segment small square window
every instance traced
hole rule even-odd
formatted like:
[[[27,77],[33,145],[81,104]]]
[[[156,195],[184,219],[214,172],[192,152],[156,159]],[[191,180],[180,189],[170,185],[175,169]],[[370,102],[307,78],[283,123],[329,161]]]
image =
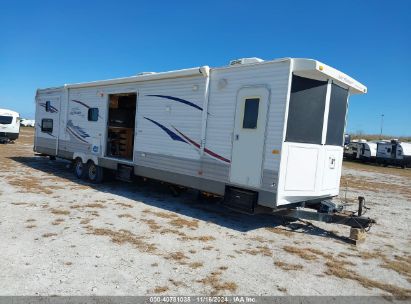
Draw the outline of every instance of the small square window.
[[[47,133],[51,133],[53,130],[53,120],[51,119],[42,119],[41,127],[41,131]]]
[[[260,98],[249,98],[245,100],[244,110],[243,127],[245,129],[256,129],[257,127],[258,115]]]
[[[98,119],[99,113],[99,109],[97,108],[90,108],[88,111],[88,121],[97,121]]]

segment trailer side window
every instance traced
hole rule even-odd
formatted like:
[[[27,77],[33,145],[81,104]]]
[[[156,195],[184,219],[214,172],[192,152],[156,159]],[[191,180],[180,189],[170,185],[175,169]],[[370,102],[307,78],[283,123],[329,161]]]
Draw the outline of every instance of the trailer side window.
[[[286,141],[293,142],[304,143],[321,144],[324,117],[325,103],[327,87],[327,81],[321,81],[293,75],[292,80],[291,94],[290,98],[286,137]]]
[[[89,108],[88,113],[88,121],[96,121],[98,120],[99,110],[98,108]]]
[[[46,101],[46,105],[45,106],[46,112],[51,112],[51,102],[50,101]]]
[[[256,129],[257,127],[258,115],[260,98],[249,98],[245,100],[244,108],[243,127],[245,129]]]
[[[335,84],[332,84],[331,88],[331,92],[329,110],[328,123],[326,139],[326,145],[343,146],[345,124],[347,107],[348,95],[348,90],[342,88]]]
[[[51,133],[53,130],[53,120],[51,119],[42,119],[41,127],[41,131],[47,133]]]

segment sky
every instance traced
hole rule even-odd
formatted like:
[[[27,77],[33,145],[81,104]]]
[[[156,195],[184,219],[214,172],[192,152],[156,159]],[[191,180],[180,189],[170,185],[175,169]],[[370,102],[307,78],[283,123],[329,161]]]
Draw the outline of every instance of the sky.
[[[213,67],[227,65],[230,60],[245,57],[258,57],[266,60],[284,57],[300,57],[317,59],[351,76],[368,87],[368,94],[351,96],[348,117],[347,131],[357,133],[380,134],[381,114],[384,114],[383,133],[389,135],[406,136],[411,134],[411,16],[411,1],[257,1],[213,1],[123,1],[65,0],[55,1],[12,1],[0,0],[0,107],[18,111],[23,118],[34,118],[34,98],[36,89],[72,83],[131,76],[143,71],[164,71],[206,65]]]

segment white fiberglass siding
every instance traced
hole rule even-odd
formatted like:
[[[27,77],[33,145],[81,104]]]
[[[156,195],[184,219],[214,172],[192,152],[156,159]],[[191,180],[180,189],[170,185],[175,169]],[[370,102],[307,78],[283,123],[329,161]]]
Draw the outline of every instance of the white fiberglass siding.
[[[280,154],[273,154],[272,150],[281,150],[284,124],[286,101],[288,89],[288,83],[290,64],[289,60],[284,61],[262,65],[254,65],[215,69],[211,70],[210,102],[208,108],[209,115],[207,124],[206,143],[206,147],[231,160],[232,139],[235,117],[236,100],[237,94],[240,88],[248,86],[264,86],[270,90],[270,97],[265,145],[265,156],[263,165],[263,169],[279,172]]]
[[[191,159],[199,159],[199,151],[195,146],[173,139],[163,130],[157,125],[153,121],[157,122],[173,132],[179,134],[176,129],[197,143],[200,143],[201,137],[201,121],[204,96],[205,79],[202,75],[195,77],[165,80],[146,82],[140,86],[139,93],[137,110],[136,139],[134,147],[135,151],[147,152]],[[160,95],[170,97],[168,98],[162,97],[150,96],[148,95]],[[177,101],[169,98],[177,98],[184,100],[182,101]],[[192,103],[193,105],[185,103],[186,101]]]

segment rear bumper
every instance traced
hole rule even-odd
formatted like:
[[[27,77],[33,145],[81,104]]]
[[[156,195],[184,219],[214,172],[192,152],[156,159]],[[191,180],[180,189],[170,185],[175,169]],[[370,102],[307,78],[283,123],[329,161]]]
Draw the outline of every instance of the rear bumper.
[[[2,132],[0,132],[0,138],[8,138],[10,140],[14,140],[18,139],[19,135],[19,133]]]

